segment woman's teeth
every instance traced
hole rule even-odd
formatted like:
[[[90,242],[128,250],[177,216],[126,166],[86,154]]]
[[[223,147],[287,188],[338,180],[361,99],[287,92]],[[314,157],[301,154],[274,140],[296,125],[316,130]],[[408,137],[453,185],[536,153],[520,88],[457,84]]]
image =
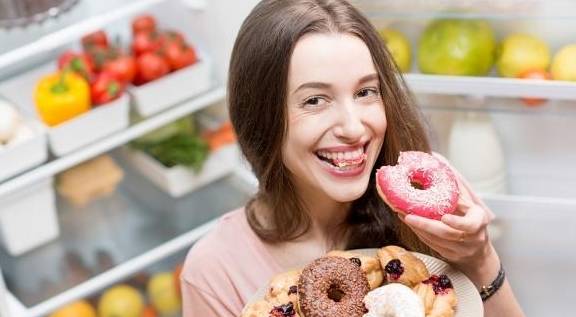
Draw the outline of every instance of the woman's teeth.
[[[322,151],[318,151],[317,154],[322,157],[331,160],[340,160],[338,161],[347,160],[354,160],[362,157],[363,153],[363,148],[359,148],[353,151],[343,152],[334,152]]]
[[[362,163],[367,157],[365,153],[363,148],[359,148],[353,151],[343,152],[338,152],[318,151],[317,155],[320,159],[329,163],[334,166],[344,170],[353,168]]]

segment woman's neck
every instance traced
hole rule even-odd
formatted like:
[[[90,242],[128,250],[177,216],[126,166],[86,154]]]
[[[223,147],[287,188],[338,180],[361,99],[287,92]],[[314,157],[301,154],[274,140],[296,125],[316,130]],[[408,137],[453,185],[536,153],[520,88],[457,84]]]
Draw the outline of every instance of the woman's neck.
[[[311,224],[309,231],[302,237],[308,239],[312,239],[325,244],[327,249],[340,248],[345,240],[344,236],[346,220],[350,209],[351,203],[343,203],[335,201],[329,197],[322,195],[316,195],[304,194],[300,196],[305,208],[310,216]],[[312,194],[312,191],[307,192]]]

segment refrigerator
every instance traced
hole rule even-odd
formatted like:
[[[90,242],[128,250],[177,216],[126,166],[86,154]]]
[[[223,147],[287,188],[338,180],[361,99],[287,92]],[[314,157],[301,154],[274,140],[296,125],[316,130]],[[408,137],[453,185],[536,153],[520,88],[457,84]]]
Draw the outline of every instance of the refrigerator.
[[[221,126],[226,120],[226,77],[231,50],[242,21],[259,1],[193,0],[80,0],[60,2],[62,10],[26,19],[16,19],[6,3],[0,31],[0,97],[16,107],[36,135],[17,147],[0,149],[0,163],[6,174],[0,173],[0,278],[0,316],[45,316],[74,301],[84,300],[96,307],[103,293],[120,284],[139,290],[147,303],[150,299],[146,290],[152,277],[176,271],[190,247],[213,227],[219,216],[246,203],[259,185],[233,143],[211,153],[201,172],[190,174],[186,169],[162,167],[134,147],[135,141],[162,127],[185,118],[205,127]],[[567,0],[485,1],[354,0],[355,4],[379,30],[394,28],[406,36],[413,56],[403,77],[428,121],[434,150],[448,158],[462,172],[497,217],[488,230],[517,297],[527,316],[571,315],[571,301],[576,293],[570,290],[576,264],[576,140],[576,84],[568,81],[503,78],[495,66],[483,76],[432,75],[420,73],[418,50],[424,29],[437,19],[482,20],[489,24],[499,42],[512,34],[527,33],[545,40],[552,56],[568,44],[576,44],[576,3]],[[126,87],[126,96],[105,107],[98,107],[71,123],[54,128],[41,123],[32,103],[32,88],[39,78],[53,70],[58,57],[67,50],[81,51],[82,36],[101,29],[128,51],[134,40],[131,30],[133,21],[144,13],[154,16],[160,28],[179,31],[197,49],[198,61],[194,67],[173,72],[147,85]],[[104,157],[107,173],[118,173],[110,190],[94,199],[71,199],[63,188],[68,172]],[[538,105],[527,105],[526,98],[542,100]],[[176,94],[174,99],[160,97]]]

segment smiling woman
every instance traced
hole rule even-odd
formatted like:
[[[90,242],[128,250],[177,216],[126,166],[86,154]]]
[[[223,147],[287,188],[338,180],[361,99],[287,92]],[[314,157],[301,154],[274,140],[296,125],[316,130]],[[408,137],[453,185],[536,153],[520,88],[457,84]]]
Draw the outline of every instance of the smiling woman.
[[[233,50],[229,73],[229,111],[241,149],[259,181],[259,191],[245,207],[225,215],[214,230],[194,246],[188,255],[181,279],[185,316],[238,316],[253,294],[275,275],[309,262],[332,249],[369,248],[392,244],[400,245],[410,250],[442,257],[466,268],[479,286],[487,283],[498,272],[499,260],[487,238],[486,227],[492,215],[474,195],[462,190],[471,201],[450,221],[458,230],[438,220],[432,225],[424,221],[400,217],[379,198],[375,184],[375,171],[379,166],[395,164],[401,151],[431,151],[421,115],[412,100],[399,72],[375,29],[358,11],[344,0],[264,0],[257,5],[242,25]],[[255,302],[242,316],[297,316],[298,303]],[[457,246],[447,239],[464,232],[465,227],[475,227],[475,232],[466,235],[470,241],[461,240]],[[509,313],[505,316],[515,316],[516,302],[508,289]]]

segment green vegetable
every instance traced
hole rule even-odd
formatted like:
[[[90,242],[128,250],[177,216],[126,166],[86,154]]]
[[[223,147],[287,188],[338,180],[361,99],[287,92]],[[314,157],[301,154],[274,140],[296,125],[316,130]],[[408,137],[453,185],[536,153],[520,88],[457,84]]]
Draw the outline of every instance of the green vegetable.
[[[140,144],[143,143],[147,144],[160,142],[178,134],[184,133],[193,134],[195,130],[192,118],[188,117],[185,117],[148,133],[133,141]]]
[[[209,148],[207,143],[202,139],[193,135],[183,134],[179,134],[157,143],[137,146],[142,150],[150,155],[167,167],[172,167],[178,165],[190,167],[196,171],[199,171],[209,154]]]
[[[184,118],[152,132],[136,140],[131,143],[132,147],[142,151],[148,154],[168,168],[178,165],[189,167],[198,172],[202,167],[209,154],[209,147],[206,141],[199,136],[194,130],[192,122],[189,118]]]

